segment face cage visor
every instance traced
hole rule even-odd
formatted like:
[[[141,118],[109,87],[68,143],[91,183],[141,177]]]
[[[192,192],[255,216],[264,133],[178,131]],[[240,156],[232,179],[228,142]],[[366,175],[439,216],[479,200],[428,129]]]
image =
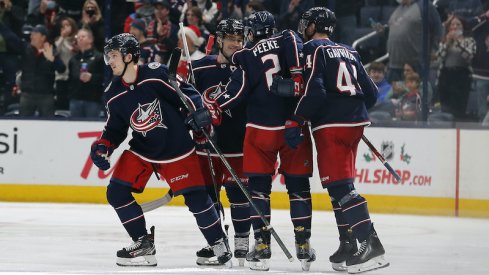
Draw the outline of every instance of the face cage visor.
[[[109,54],[114,51],[117,51],[121,53],[121,57],[122,55],[122,53],[120,49],[111,49],[107,51],[104,51],[104,61],[106,65],[109,65],[110,58]]]
[[[299,34],[303,37],[304,37],[305,30],[308,26],[309,21],[306,19],[300,19],[299,22],[298,26],[298,30],[297,30]]]

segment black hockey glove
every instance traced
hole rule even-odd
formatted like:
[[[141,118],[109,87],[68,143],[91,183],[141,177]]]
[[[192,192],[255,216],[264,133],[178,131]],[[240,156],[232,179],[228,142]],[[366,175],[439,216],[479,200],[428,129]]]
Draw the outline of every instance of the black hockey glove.
[[[288,78],[285,79],[280,76],[277,76],[273,78],[273,80],[272,84],[270,88],[271,93],[282,97],[293,97],[294,95],[294,86],[295,84],[293,80]]]
[[[294,149],[296,149],[299,144],[303,142],[304,138],[304,136],[302,132],[302,128],[305,124],[306,126],[306,120],[303,118],[295,115],[285,122],[285,139],[288,146]]]
[[[212,118],[209,112],[206,108],[200,108],[188,116],[185,120],[185,124],[189,126],[193,131],[198,132],[212,124]]]
[[[111,145],[109,141],[105,139],[100,139],[96,141],[91,145],[91,149],[90,156],[93,162],[99,169],[104,170],[108,170],[110,167],[110,156],[113,152],[115,146]]]

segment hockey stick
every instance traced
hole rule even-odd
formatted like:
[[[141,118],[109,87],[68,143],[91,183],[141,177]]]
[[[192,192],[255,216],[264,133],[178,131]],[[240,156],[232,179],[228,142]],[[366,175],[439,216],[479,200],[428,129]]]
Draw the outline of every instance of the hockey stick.
[[[165,205],[169,203],[172,200],[173,196],[173,191],[170,189],[167,194],[160,198],[149,202],[144,203],[140,205],[144,213],[148,212]]]
[[[179,25],[181,32],[182,40],[185,53],[189,67],[190,82],[195,88],[196,84],[193,70],[192,61],[190,57],[186,35],[186,31],[182,22],[180,22]],[[223,207],[220,201],[220,197],[216,179],[215,178],[215,172],[214,167],[210,153],[210,150],[206,150],[209,167],[211,171],[211,178],[213,183],[215,195],[216,195],[217,205],[219,209],[218,215],[220,211],[224,221],[225,216]],[[207,46],[208,48],[211,41],[209,40]],[[227,228],[225,226],[226,230],[227,232]],[[170,70],[170,74],[172,73]],[[189,108],[186,109],[189,110]],[[206,51],[207,53],[207,48]],[[171,65],[170,68],[171,70]]]
[[[362,135],[362,139],[365,143],[375,155],[389,171],[394,178],[399,182],[401,182],[401,178],[399,175],[390,165],[385,159],[372,144],[366,137],[365,135]]]
[[[277,243],[285,254],[291,263],[294,259],[274,229],[268,221],[263,215],[261,211],[256,206],[247,190],[244,186],[234,170],[226,159],[221,151],[210,137],[208,133],[203,128],[202,131],[211,146],[216,152],[228,171],[229,171],[235,181],[251,205],[265,225],[265,228],[270,231]],[[176,78],[176,74],[169,74],[169,81],[171,85],[176,91],[185,107],[191,114],[193,108],[190,108],[189,103],[186,101],[185,96],[179,87]],[[179,48],[175,48],[172,53],[170,60],[170,72],[173,72],[172,68],[176,68],[178,65],[179,56],[181,55],[181,51]]]
[[[206,45],[205,52],[206,55],[209,55],[211,52],[214,44],[215,38],[216,37],[212,34],[211,34],[208,39],[208,41]]]

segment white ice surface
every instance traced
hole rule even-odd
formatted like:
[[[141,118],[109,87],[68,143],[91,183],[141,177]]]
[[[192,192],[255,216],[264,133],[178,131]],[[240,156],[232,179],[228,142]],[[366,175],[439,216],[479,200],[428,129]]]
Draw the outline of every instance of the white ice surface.
[[[246,268],[221,269],[197,267],[195,263],[195,251],[204,246],[204,239],[197,228],[193,217],[185,207],[163,207],[146,214],[147,227],[156,226],[157,267],[128,268],[115,266],[115,252],[131,242],[110,205],[22,203],[0,203],[0,274],[222,274],[257,274]],[[377,214],[373,213],[371,217],[386,250],[386,259],[391,263],[390,267],[365,274],[489,274],[489,220],[447,217],[392,215]],[[316,250],[318,259],[313,264],[309,274],[346,274],[333,271],[328,260],[329,255],[336,250],[338,243],[333,212],[316,211],[313,215],[313,225],[311,243]],[[280,210],[272,210],[272,224],[293,255],[295,255],[293,233],[288,211]],[[290,263],[273,240],[270,274],[302,274],[300,264],[297,260]],[[229,211],[226,217],[229,223]],[[231,225],[230,236],[233,234]]]

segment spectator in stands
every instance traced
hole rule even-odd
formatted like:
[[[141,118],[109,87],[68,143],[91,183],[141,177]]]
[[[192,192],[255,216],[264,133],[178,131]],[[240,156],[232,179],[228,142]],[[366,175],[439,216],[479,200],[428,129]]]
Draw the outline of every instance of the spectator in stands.
[[[408,92],[402,96],[400,100],[396,105],[396,119],[404,121],[417,121],[421,119],[421,97],[419,89],[420,85],[420,79],[419,74],[413,73],[406,76],[406,85]]]
[[[134,19],[140,19],[144,21],[146,25],[146,26],[153,20],[154,12],[154,7],[151,2],[152,1],[143,1],[141,2],[134,2],[134,8],[135,12],[128,15],[125,19],[123,31],[124,29],[124,32],[129,32],[130,30],[131,24]]]
[[[334,2],[334,9],[337,19],[335,31],[335,36],[337,37],[332,40],[345,44],[350,45],[354,42],[357,26],[357,14],[361,8],[366,2],[362,0],[340,0],[333,1],[329,0],[328,2]]]
[[[194,6],[198,7],[202,13],[203,24],[209,32],[213,33],[217,24],[219,15],[219,11],[216,3],[210,0],[199,0],[193,1],[187,0],[182,9],[182,14],[179,21],[183,21],[185,15],[188,9]],[[195,6],[192,2],[196,2]]]
[[[103,55],[94,48],[94,36],[90,29],[86,28],[81,28],[77,34],[76,39],[79,50],[77,54],[70,59],[69,64],[70,110],[71,117],[89,117],[94,118],[99,117],[102,110],[103,76],[104,64]]]
[[[157,45],[160,50],[160,54],[162,58],[161,62],[166,64],[168,61],[172,51],[177,45],[178,37],[177,38],[178,27],[169,20],[170,8],[171,6],[167,0],[153,0],[155,19],[148,24],[147,29],[147,34],[148,38],[156,40]]]
[[[19,66],[18,61],[18,55],[22,53],[21,30],[23,22],[23,12],[21,7],[13,4],[10,0],[4,0],[2,5],[0,5],[0,71],[3,71],[3,85],[0,85],[0,103],[3,97],[3,106],[0,106],[0,114],[2,114],[2,107],[6,108],[10,105],[15,103],[19,100],[12,95],[12,90],[15,84],[17,70]]]
[[[25,51],[22,56],[21,67],[22,74],[21,79],[20,116],[34,116],[37,109],[39,116],[45,117],[54,116],[55,107],[54,106],[54,87],[55,71],[62,72],[65,70],[65,66],[54,50],[54,46],[47,41],[48,33],[48,29],[43,25],[37,25],[32,30],[30,37],[30,44],[26,46]]]
[[[55,41],[56,48],[60,58],[64,65],[68,68],[62,73],[56,72],[55,77],[55,93],[56,97],[55,104],[56,109],[60,109],[67,110],[69,109],[69,97],[68,99],[69,87],[68,83],[69,69],[68,64],[70,60],[76,53],[76,49],[73,45],[76,43],[75,38],[76,33],[77,35],[78,29],[75,20],[69,17],[61,19],[61,26],[60,35]]]
[[[473,31],[476,44],[476,52],[474,58],[472,59],[473,77],[473,87],[476,97],[477,107],[477,115],[478,121],[482,121],[489,109],[488,107],[489,87],[489,22],[487,21],[489,16],[489,11],[481,18],[480,22]]]
[[[457,121],[466,119],[466,110],[471,84],[471,62],[476,50],[476,44],[474,39],[466,35],[466,31],[464,28],[464,20],[460,17],[452,15],[445,24],[446,28],[446,33],[440,45],[437,53],[440,63],[437,85],[442,111],[452,113]]]
[[[74,22],[79,22],[81,19],[84,0],[56,0],[56,1],[58,5],[58,15],[64,17],[69,17],[76,21]]]
[[[155,43],[155,40],[150,40],[146,39],[146,25],[144,19],[137,19],[132,20],[130,27],[129,32],[134,35],[140,44],[141,54],[138,63],[142,64],[154,62],[160,62],[161,58],[159,55],[160,50]]]
[[[55,20],[57,13],[57,5],[56,1],[52,0],[41,0],[38,5],[33,5],[36,6],[28,10],[31,12],[27,16],[27,23],[30,25],[37,25],[42,24],[46,26],[49,32],[48,34],[51,35],[53,28],[55,24]]]
[[[105,43],[105,39],[104,24],[102,17],[101,11],[99,6],[95,0],[86,0],[83,6],[82,13],[82,17],[80,27],[85,28],[89,28],[93,35],[95,48],[100,52],[103,52],[103,48]]]
[[[433,2],[440,15],[442,21],[446,21],[451,15],[456,15],[460,17],[466,21],[471,18],[480,15],[482,12],[482,4],[480,0],[436,0]]]
[[[375,83],[378,88],[378,92],[377,101],[376,105],[384,103],[387,99],[388,92],[391,90],[391,86],[387,81],[385,78],[385,66],[383,63],[379,62],[372,62],[368,68],[368,73],[373,82]]]
[[[308,10],[314,6],[314,0],[285,0],[281,2],[280,12],[278,22],[278,27],[281,29],[286,29],[297,30],[298,23],[301,16],[304,12]]]
[[[205,42],[197,26],[191,25],[183,28],[183,30],[185,33],[188,48],[190,56],[190,60],[196,60],[200,59],[206,55],[198,49]],[[187,80],[188,74],[187,62],[189,58],[185,55],[187,54],[183,50],[180,62],[177,72],[183,78]],[[178,48],[184,49],[182,37],[182,29],[178,33]]]
[[[398,81],[402,80],[403,70],[403,65],[407,63],[420,67],[422,56],[422,36],[423,31],[422,24],[422,17],[423,1],[407,0],[401,0],[400,4],[393,12],[388,22],[387,50],[389,54],[388,74],[387,78],[389,82]],[[429,6],[429,40],[430,44],[429,48],[430,52],[434,51],[440,39],[442,30],[441,22],[438,13],[430,1]],[[381,24],[376,24],[376,31],[383,31],[384,29]]]

